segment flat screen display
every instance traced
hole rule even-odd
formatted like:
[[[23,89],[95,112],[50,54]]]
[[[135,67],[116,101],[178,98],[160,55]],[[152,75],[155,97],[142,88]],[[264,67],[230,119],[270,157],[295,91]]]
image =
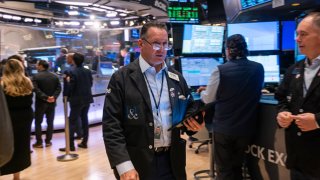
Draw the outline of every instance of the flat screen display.
[[[241,5],[242,9],[245,9],[257,6],[261,4],[268,3],[266,2],[271,2],[271,0],[241,0]]]
[[[112,67],[112,62],[100,62],[100,66],[101,74],[104,76],[111,76],[114,72],[113,65]]]
[[[224,27],[220,26],[211,26],[199,25],[195,25],[186,24],[184,27],[183,41],[182,54],[221,54],[222,52],[223,41],[224,35]]]
[[[139,29],[132,29],[130,30],[131,38],[135,39],[139,39],[140,37]]]
[[[242,34],[245,38],[248,45],[248,50],[251,51],[258,51],[275,50],[279,50],[279,22],[255,22],[253,23],[244,23],[232,24],[228,24],[227,29],[228,33],[228,37],[235,34]]]
[[[168,12],[169,22],[174,23],[199,23],[199,11],[198,7],[188,6],[179,4],[181,5],[172,6],[171,4],[168,8]]]
[[[282,21],[282,50],[294,50],[295,48],[295,33],[296,25],[295,21]]]
[[[262,56],[248,56],[247,58],[252,61],[254,61],[262,64],[264,68],[265,73],[264,76],[264,82],[267,83],[279,83],[280,81],[280,77],[279,60],[279,56],[277,55],[264,55]]]
[[[189,87],[190,86],[202,86],[207,85],[210,76],[214,68],[221,64],[222,61],[223,63],[223,59],[221,58],[198,57],[197,57],[182,57],[181,60],[181,68],[182,74],[186,81]]]

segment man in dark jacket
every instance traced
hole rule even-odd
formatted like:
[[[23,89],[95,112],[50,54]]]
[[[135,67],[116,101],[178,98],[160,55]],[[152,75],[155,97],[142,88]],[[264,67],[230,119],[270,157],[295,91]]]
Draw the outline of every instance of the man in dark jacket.
[[[187,84],[181,74],[171,68],[167,67],[164,61],[166,57],[166,51],[170,49],[167,30],[165,24],[154,22],[149,22],[142,27],[141,34],[138,44],[141,50],[141,55],[138,59],[114,73],[110,80],[107,90],[103,114],[103,134],[105,146],[111,167],[114,169],[115,175],[118,179],[129,180],[135,180],[139,179],[144,180],[174,180],[172,179],[183,180],[187,179],[185,170],[186,160],[185,148],[186,142],[180,136],[180,129],[175,129],[168,131],[172,124],[173,119],[172,115],[179,111],[178,103],[179,99],[187,99],[190,94]],[[189,130],[196,131],[203,127],[192,118],[185,125]],[[193,101],[191,97],[187,111],[192,110]]]
[[[54,117],[55,113],[56,100],[61,92],[61,86],[58,76],[48,71],[49,65],[47,61],[43,60],[39,60],[36,65],[38,72],[33,78],[34,91],[36,95],[35,108],[35,127],[36,143],[32,147],[39,148],[43,148],[42,140],[42,136],[41,138],[42,133],[41,122],[42,124],[44,114],[46,115],[47,125],[46,133],[45,146],[47,147],[52,145],[51,141],[53,132]]]
[[[214,69],[205,91],[201,92],[206,88],[202,87],[198,90],[201,94],[201,98],[204,103],[208,103],[215,102],[215,113],[213,119],[213,130],[214,134],[213,138],[214,146],[214,159],[216,164],[217,180],[229,180],[242,179],[242,167],[245,151],[253,136],[257,126],[257,110],[261,94],[261,90],[263,85],[264,74],[264,70],[261,64],[248,60],[246,57],[248,53],[247,45],[243,36],[239,34],[236,34],[229,37],[226,42],[226,56],[228,60],[225,64],[221,65]]]
[[[306,60],[298,62],[289,68],[284,77],[283,81],[277,91],[276,96],[279,102],[279,112],[277,116],[277,121],[280,127],[285,128],[285,135],[287,155],[286,165],[291,171],[291,179],[296,179],[313,180],[320,179],[320,131],[319,127],[320,121],[320,12],[316,12],[310,14],[300,22],[296,30],[297,34],[296,40],[299,46],[299,49],[301,53],[306,55]]]
[[[70,84],[68,84],[68,97],[70,105],[70,114],[69,118],[70,126],[70,133],[69,131],[70,139],[70,150],[75,152],[74,138],[74,134],[76,127],[76,123],[79,117],[81,119],[83,133],[83,137],[82,142],[77,146],[83,148],[87,148],[87,145],[89,133],[88,113],[90,105],[93,101],[92,93],[91,88],[93,84],[93,79],[91,73],[91,71],[83,67],[84,55],[79,53],[75,53],[71,55],[73,59],[74,65],[69,72],[69,76],[66,77],[66,82]],[[65,151],[65,148],[60,148],[59,151]]]

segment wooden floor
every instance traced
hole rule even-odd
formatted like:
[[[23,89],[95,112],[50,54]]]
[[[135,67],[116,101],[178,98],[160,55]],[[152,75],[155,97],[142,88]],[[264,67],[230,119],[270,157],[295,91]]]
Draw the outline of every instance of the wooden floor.
[[[33,148],[32,159],[32,165],[28,168],[21,172],[21,179],[24,180],[115,180],[113,173],[110,167],[103,143],[101,126],[90,127],[90,136],[88,144],[88,149],[84,149],[78,148],[76,152],[71,152],[79,155],[79,159],[73,161],[63,162],[57,161],[57,157],[64,154],[57,149],[65,146],[64,133],[55,133],[53,137],[53,146],[46,148]],[[199,154],[194,154],[194,148],[187,147],[187,168],[186,166],[188,180],[193,180],[193,172],[200,170],[209,168],[209,157],[207,148],[205,146]],[[0,176],[0,180],[11,180],[13,176],[11,175],[4,176]],[[31,144],[33,144],[35,140],[34,136],[31,140]]]

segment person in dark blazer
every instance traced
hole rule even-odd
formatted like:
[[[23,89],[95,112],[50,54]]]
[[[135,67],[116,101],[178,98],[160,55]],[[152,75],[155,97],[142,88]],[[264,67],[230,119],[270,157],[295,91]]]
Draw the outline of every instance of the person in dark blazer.
[[[247,45],[244,37],[238,33],[229,37],[226,42],[226,56],[228,61],[224,64],[217,66],[212,72],[210,79],[206,88],[202,87],[197,90],[201,93],[201,100],[205,103],[209,103],[214,102],[214,113],[212,122],[213,132],[213,147],[215,164],[217,175],[216,180],[232,180],[243,179],[242,174],[242,166],[245,156],[245,152],[253,137],[257,128],[258,120],[257,115],[259,102],[263,85],[264,75],[264,70],[261,64],[247,59],[248,52]]]
[[[73,68],[69,72],[70,74],[66,80],[69,84],[68,87],[68,92],[69,96],[68,97],[70,105],[70,113],[69,117],[70,125],[70,150],[75,152],[74,138],[74,134],[76,127],[76,123],[79,117],[81,119],[83,133],[83,137],[82,142],[77,146],[83,148],[87,148],[88,137],[89,135],[88,112],[91,104],[93,100],[91,88],[93,84],[93,79],[91,73],[91,71],[83,67],[84,55],[75,52],[72,56],[74,64]],[[60,148],[59,151],[65,151],[65,148]]]
[[[300,52],[306,56],[305,60],[296,63],[288,68],[283,80],[276,93],[276,98],[279,102],[278,106],[279,110],[277,117],[277,121],[280,127],[285,128],[285,136],[287,156],[286,165],[290,170],[291,174],[291,179],[298,180],[296,179],[313,180],[320,179],[320,127],[319,129],[320,121],[320,12],[314,12],[305,17],[299,24],[296,31],[297,33],[296,39]]]
[[[54,117],[55,113],[56,101],[61,91],[61,84],[57,75],[48,71],[49,65],[48,61],[43,60],[39,60],[36,65],[38,72],[32,79],[34,87],[34,91],[36,95],[35,108],[35,127],[36,143],[32,146],[36,148],[43,148],[42,133],[42,129],[41,125],[43,120],[43,116],[46,115],[46,119],[47,125],[46,133],[45,146],[48,147],[52,145],[51,141],[54,128]]]
[[[165,63],[166,53],[171,47],[168,41],[168,34],[165,24],[154,22],[149,22],[142,27],[141,34],[138,44],[141,50],[141,55],[138,59],[114,73],[110,80],[106,93],[103,114],[103,136],[106,150],[110,164],[114,171],[116,178],[125,180],[130,179],[135,180],[139,179],[144,180],[160,180],[164,179],[169,180],[173,179],[186,180],[186,174],[185,169],[186,161],[186,154],[185,149],[186,141],[180,137],[181,129],[175,129],[168,131],[172,124],[172,115],[179,111],[178,103],[179,99],[185,99],[191,95],[185,80],[180,73],[171,68],[168,68]],[[190,132],[198,130],[204,126],[204,123],[198,124],[194,118],[190,118],[184,125]],[[187,113],[193,110],[193,99],[190,97],[190,103],[187,109]]]

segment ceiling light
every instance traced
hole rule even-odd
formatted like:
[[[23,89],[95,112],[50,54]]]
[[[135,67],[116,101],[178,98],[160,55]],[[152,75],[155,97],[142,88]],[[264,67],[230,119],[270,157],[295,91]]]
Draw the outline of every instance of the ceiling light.
[[[66,5],[81,6],[88,6],[92,5],[92,3],[78,2],[70,1],[72,2],[68,1],[54,1],[57,3],[66,4]]]
[[[300,6],[300,3],[293,3],[290,5],[295,7],[296,6]]]
[[[34,19],[34,22],[37,23],[41,23],[43,21],[39,19]]]
[[[3,17],[5,19],[12,19],[12,15],[10,15],[4,14]]]
[[[93,20],[95,19],[95,16],[94,15],[90,15],[90,19]]]
[[[119,25],[121,23],[118,21],[110,21],[110,24],[113,25]]]
[[[79,26],[80,24],[80,22],[76,21],[71,21],[70,24],[72,26]]]
[[[83,25],[90,26],[94,24],[92,21],[88,21],[83,23],[85,24]]]
[[[33,22],[33,19],[31,18],[24,18],[24,22]]]
[[[18,21],[20,21],[22,18],[18,16],[12,16],[12,19]]]
[[[119,15],[123,17],[128,15],[125,13],[120,13]]]
[[[113,11],[108,13],[105,15],[108,17],[116,17],[118,13]]]
[[[72,16],[76,16],[79,15],[79,12],[77,11],[68,11],[68,14]]]

